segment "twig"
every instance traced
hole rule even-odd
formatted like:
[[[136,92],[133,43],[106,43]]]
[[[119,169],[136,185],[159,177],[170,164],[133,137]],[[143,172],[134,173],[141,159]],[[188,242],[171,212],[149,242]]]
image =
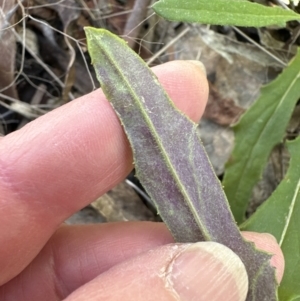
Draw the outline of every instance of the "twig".
[[[22,22],[23,30],[22,38],[19,37],[19,38],[22,42],[23,47],[21,56],[22,56],[20,69],[19,70],[16,76],[12,82],[8,85],[7,86],[0,89],[0,93],[10,88],[11,86],[12,88],[21,74],[22,74],[24,66],[25,56],[25,49],[24,45],[25,45],[26,34],[25,30],[26,24],[25,25],[26,18],[23,18]],[[9,20],[12,16],[12,14],[9,18],[9,19],[6,18],[2,9],[0,9],[0,12],[2,16],[6,21],[6,28],[10,25]],[[18,4],[21,8],[23,16],[25,16],[25,12],[24,7],[22,4],[23,0],[18,0]],[[16,36],[16,32],[14,28],[13,28],[7,30],[11,30]],[[14,13],[15,11],[15,7],[11,10],[12,12],[10,13]]]
[[[147,204],[151,209],[154,212],[158,211],[157,210],[153,202],[149,196],[141,189],[134,183],[128,179],[125,180],[125,181],[127,185],[128,185],[134,189],[134,190],[144,198],[147,203]]]
[[[0,100],[0,105],[8,109],[18,113],[26,117],[26,118],[33,119],[45,114],[47,112],[37,108],[36,108],[32,106],[27,103],[16,100],[14,100],[14,102],[10,104],[6,104],[6,103]],[[1,94],[0,96],[7,99],[7,97],[5,95]]]
[[[40,84],[38,89],[36,91],[34,95],[31,100],[30,104],[33,106],[39,105],[41,102],[44,95],[47,90],[47,89],[46,85],[42,84]],[[19,129],[26,125],[29,121],[29,119],[27,118],[23,118],[20,123],[19,122],[18,129]]]
[[[52,82],[50,81],[39,77],[31,76],[28,75],[23,72],[22,75],[25,81],[27,81],[31,86],[37,90],[40,90],[41,89],[40,85],[38,85],[34,84],[34,83],[30,78],[30,77],[35,78],[36,78],[40,81],[42,81],[47,82],[52,84]],[[55,96],[50,93],[47,90],[43,92],[50,98],[54,98]],[[55,85],[54,88],[55,90]]]
[[[173,39],[166,45],[156,53],[148,60],[147,59],[147,64],[150,65],[152,63],[162,54],[170,47],[183,37],[186,34],[190,31],[190,27],[186,27],[183,31],[178,34],[178,36],[177,36]]]
[[[95,90],[95,86],[93,78],[89,70],[88,65],[85,58],[84,54],[80,46],[80,44],[86,45],[85,44],[80,42],[80,41],[65,33],[51,26],[45,22],[35,18],[30,15],[28,15],[29,18],[39,23],[41,23],[49,27],[53,30],[74,41],[78,47],[79,50],[81,54],[86,67],[91,81],[93,85],[93,86]],[[55,77],[52,76],[60,85],[63,89],[64,87],[64,83],[60,81],[60,79],[54,74]],[[45,65],[39,58],[39,60],[43,65],[42,64],[43,68]],[[53,73],[50,69],[48,67],[49,71]],[[73,95],[71,99],[75,98],[74,97]],[[36,58],[36,57],[37,56],[33,57]],[[48,72],[46,69],[45,70]]]
[[[147,13],[147,9],[151,1],[152,0],[136,0],[131,14],[128,19],[123,32],[124,35],[126,36],[130,35],[131,40],[126,37],[123,39],[127,40],[128,44],[129,47],[133,48],[135,44],[134,40],[138,37],[141,27],[139,26],[144,20]]]
[[[48,74],[59,84],[61,88],[64,88],[65,86],[64,84],[56,75],[32,50],[28,47],[27,47],[25,43],[15,31],[14,31],[18,39],[30,54],[37,62],[37,63],[41,65]],[[74,96],[70,93],[69,97],[72,99],[74,99]]]
[[[113,13],[102,16],[95,20],[101,20],[108,19],[114,17],[116,17],[122,15],[128,14],[132,12],[133,10],[134,9],[129,9],[131,10],[128,10],[120,12]]]
[[[256,46],[261,50],[266,53],[278,62],[285,67],[287,66],[287,63],[283,61],[265,48],[263,47],[248,36],[236,27],[234,26],[231,27],[235,30],[235,31],[241,35],[250,42]]]

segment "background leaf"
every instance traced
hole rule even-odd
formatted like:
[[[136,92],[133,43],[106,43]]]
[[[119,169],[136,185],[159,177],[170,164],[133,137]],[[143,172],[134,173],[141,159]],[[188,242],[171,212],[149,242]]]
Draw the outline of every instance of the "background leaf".
[[[225,195],[209,161],[200,140],[196,124],[176,109],[152,72],[136,53],[129,48],[124,41],[105,30],[99,30],[92,28],[85,28],[88,44],[88,48],[99,80],[104,93],[111,102],[124,128],[131,145],[133,152],[136,171],[139,179],[155,203],[162,218],[178,242],[214,241],[224,244],[235,252],[245,264],[249,278],[249,289],[247,300],[276,300],[276,283],[274,269],[269,265],[270,255],[255,249],[253,243],[247,242],[243,239],[235,223],[227,202]]]
[[[298,14],[290,10],[285,10],[278,7],[268,7],[255,3],[249,2],[245,0],[215,0],[211,1],[203,0],[161,0],[152,6],[153,10],[162,17],[174,21],[181,21],[194,23],[194,22],[206,24],[225,25],[247,26],[260,27],[270,25],[280,25],[285,26],[285,22],[292,20],[296,20],[300,18]]]
[[[286,143],[291,156],[290,165],[285,177],[269,199],[259,207],[255,214],[241,226],[241,230],[246,230],[260,232],[268,232],[275,236],[281,247],[285,258],[285,271],[283,279],[279,288],[279,299],[282,301],[300,300],[300,155],[300,136],[297,140]]]
[[[274,146],[282,141],[285,134],[285,130],[294,109],[296,103],[300,96],[300,49],[297,55],[286,69],[271,83],[261,89],[261,95],[259,98],[241,118],[239,123],[234,127],[235,135],[235,147],[225,169],[225,176],[223,181],[223,185],[233,213],[237,222],[239,223],[243,222],[247,206],[254,186],[259,180],[263,170],[266,164],[270,153]]]

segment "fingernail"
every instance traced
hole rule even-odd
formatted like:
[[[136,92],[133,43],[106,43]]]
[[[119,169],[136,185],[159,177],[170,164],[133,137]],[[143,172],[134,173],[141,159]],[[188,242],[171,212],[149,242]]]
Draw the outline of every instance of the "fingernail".
[[[191,64],[195,65],[200,68],[205,75],[207,75],[205,66],[204,65],[201,61],[195,60],[188,60],[188,62],[193,63]]]
[[[237,255],[228,248],[220,244],[213,242],[202,242],[188,245],[172,262],[169,267],[167,280],[169,289],[173,291],[179,301],[190,301],[194,300],[201,301],[215,301],[219,300],[242,301],[246,300],[248,288],[248,279],[245,267]]]

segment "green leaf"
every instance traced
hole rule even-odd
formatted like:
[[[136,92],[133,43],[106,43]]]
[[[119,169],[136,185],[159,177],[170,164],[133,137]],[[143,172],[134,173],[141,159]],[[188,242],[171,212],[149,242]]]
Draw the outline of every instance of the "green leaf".
[[[283,301],[300,300],[300,155],[300,137],[296,140],[286,143],[291,156],[289,168],[285,177],[269,199],[260,206],[254,215],[241,226],[242,230],[261,232],[268,232],[275,236],[281,247],[285,258],[285,271],[283,279],[279,288],[279,299]]]
[[[174,21],[182,21],[186,22],[208,24],[246,26],[259,27],[271,25],[278,25],[285,26],[285,22],[299,19],[299,15],[290,10],[285,10],[278,7],[268,7],[255,3],[249,2],[245,0],[213,0],[209,1],[205,0],[161,0],[152,6],[153,10],[162,17]]]
[[[85,28],[88,44],[88,48],[101,86],[106,96],[110,101],[123,125],[133,151],[135,166],[138,177],[156,205],[161,216],[178,242],[194,242],[202,240],[207,240],[222,243],[234,251],[241,259],[245,265],[249,276],[249,290],[247,300],[276,300],[276,283],[274,269],[269,265],[270,254],[256,250],[253,244],[245,241],[242,237],[230,211],[225,195],[205,152],[200,140],[197,125],[176,109],[152,72],[136,53],[129,48],[124,41],[104,30],[89,28]]]
[[[281,142],[285,134],[285,130],[295,106],[300,96],[300,49],[297,55],[286,69],[271,83],[261,89],[261,95],[259,98],[242,117],[239,123],[234,127],[235,135],[235,146],[232,154],[226,166],[225,175],[223,182],[224,189],[231,206],[235,218],[238,223],[243,222],[246,210],[253,188],[260,178],[271,151],[275,145]]]

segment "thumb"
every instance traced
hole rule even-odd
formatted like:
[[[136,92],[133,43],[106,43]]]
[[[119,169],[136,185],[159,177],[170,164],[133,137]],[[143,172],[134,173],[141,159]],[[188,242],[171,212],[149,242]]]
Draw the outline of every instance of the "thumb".
[[[98,300],[113,301],[145,301],[149,300],[172,301],[208,301],[224,300],[237,301],[245,301],[248,289],[248,280],[245,268],[239,257],[228,248],[220,244],[212,242],[200,242],[193,244],[179,244],[167,245],[145,253],[135,258],[115,266],[80,288],[71,294],[65,301],[94,301]]]

